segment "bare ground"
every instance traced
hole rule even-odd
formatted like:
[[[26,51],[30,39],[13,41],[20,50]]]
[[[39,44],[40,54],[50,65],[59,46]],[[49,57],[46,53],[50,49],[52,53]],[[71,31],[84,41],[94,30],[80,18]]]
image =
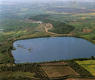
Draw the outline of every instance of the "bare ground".
[[[42,68],[48,76],[50,78],[60,77],[68,75],[80,75],[78,73],[74,71],[71,67],[66,65],[66,63],[62,62],[58,62],[54,63],[46,63],[48,64],[44,63],[46,64],[41,64]]]

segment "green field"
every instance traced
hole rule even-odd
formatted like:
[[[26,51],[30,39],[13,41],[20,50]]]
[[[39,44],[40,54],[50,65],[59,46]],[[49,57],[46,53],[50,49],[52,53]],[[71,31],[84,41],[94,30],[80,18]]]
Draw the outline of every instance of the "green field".
[[[77,63],[88,71],[94,76],[95,76],[95,60],[88,60],[84,61],[76,61],[76,63]]]
[[[0,74],[0,80],[31,80],[35,78],[34,76],[36,75],[34,73],[26,72],[3,72],[1,73]]]

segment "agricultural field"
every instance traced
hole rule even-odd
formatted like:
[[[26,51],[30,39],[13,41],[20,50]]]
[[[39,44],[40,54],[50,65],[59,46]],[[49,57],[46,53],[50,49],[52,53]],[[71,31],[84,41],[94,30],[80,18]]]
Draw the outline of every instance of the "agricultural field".
[[[41,65],[42,67],[42,68],[48,76],[50,78],[63,77],[69,75],[75,75],[73,76],[80,75],[78,73],[74,71],[71,67],[66,65],[68,63],[62,62],[57,62],[53,63],[46,63]]]
[[[76,63],[77,63],[88,71],[94,76],[95,76],[95,60],[89,60],[85,61],[76,61]]]
[[[30,80],[35,78],[34,75],[35,77],[35,73],[23,72],[0,72],[0,80],[24,80],[22,79],[26,80]]]
[[[37,72],[40,72],[38,71],[39,67],[37,64],[31,64],[33,63],[29,64],[0,64],[0,80],[39,80],[42,76],[41,77],[38,73],[37,75]]]

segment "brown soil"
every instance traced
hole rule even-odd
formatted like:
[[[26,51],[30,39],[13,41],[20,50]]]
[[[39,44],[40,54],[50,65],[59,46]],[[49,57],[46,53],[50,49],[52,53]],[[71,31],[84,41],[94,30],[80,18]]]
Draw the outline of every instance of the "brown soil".
[[[47,63],[40,64],[43,66],[47,66],[50,65],[48,66],[59,65],[66,65],[68,63],[62,62],[56,62],[52,63],[54,62],[51,62]]]
[[[53,28],[53,25],[49,23],[46,23],[45,26],[45,31],[48,32],[50,31],[47,31]]]
[[[56,62],[54,63],[49,63],[41,64],[42,68],[48,76],[48,77],[52,78],[65,76],[68,75],[80,75],[78,73],[73,70],[70,66],[67,66],[65,62]]]
[[[83,32],[86,33],[92,32],[92,29],[83,29]]]

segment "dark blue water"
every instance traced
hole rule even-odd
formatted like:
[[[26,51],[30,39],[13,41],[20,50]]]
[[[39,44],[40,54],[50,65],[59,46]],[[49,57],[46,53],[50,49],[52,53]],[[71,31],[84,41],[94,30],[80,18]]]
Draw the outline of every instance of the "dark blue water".
[[[15,61],[15,63],[19,63],[34,62],[38,62],[51,61],[65,59],[81,58],[87,58],[93,56],[95,56],[95,45],[88,41],[83,39],[71,37],[56,37],[54,38],[39,38],[31,39],[23,40],[19,40],[15,42],[13,43],[15,44],[13,44],[16,49],[17,50],[13,50],[12,53],[14,57]]]

